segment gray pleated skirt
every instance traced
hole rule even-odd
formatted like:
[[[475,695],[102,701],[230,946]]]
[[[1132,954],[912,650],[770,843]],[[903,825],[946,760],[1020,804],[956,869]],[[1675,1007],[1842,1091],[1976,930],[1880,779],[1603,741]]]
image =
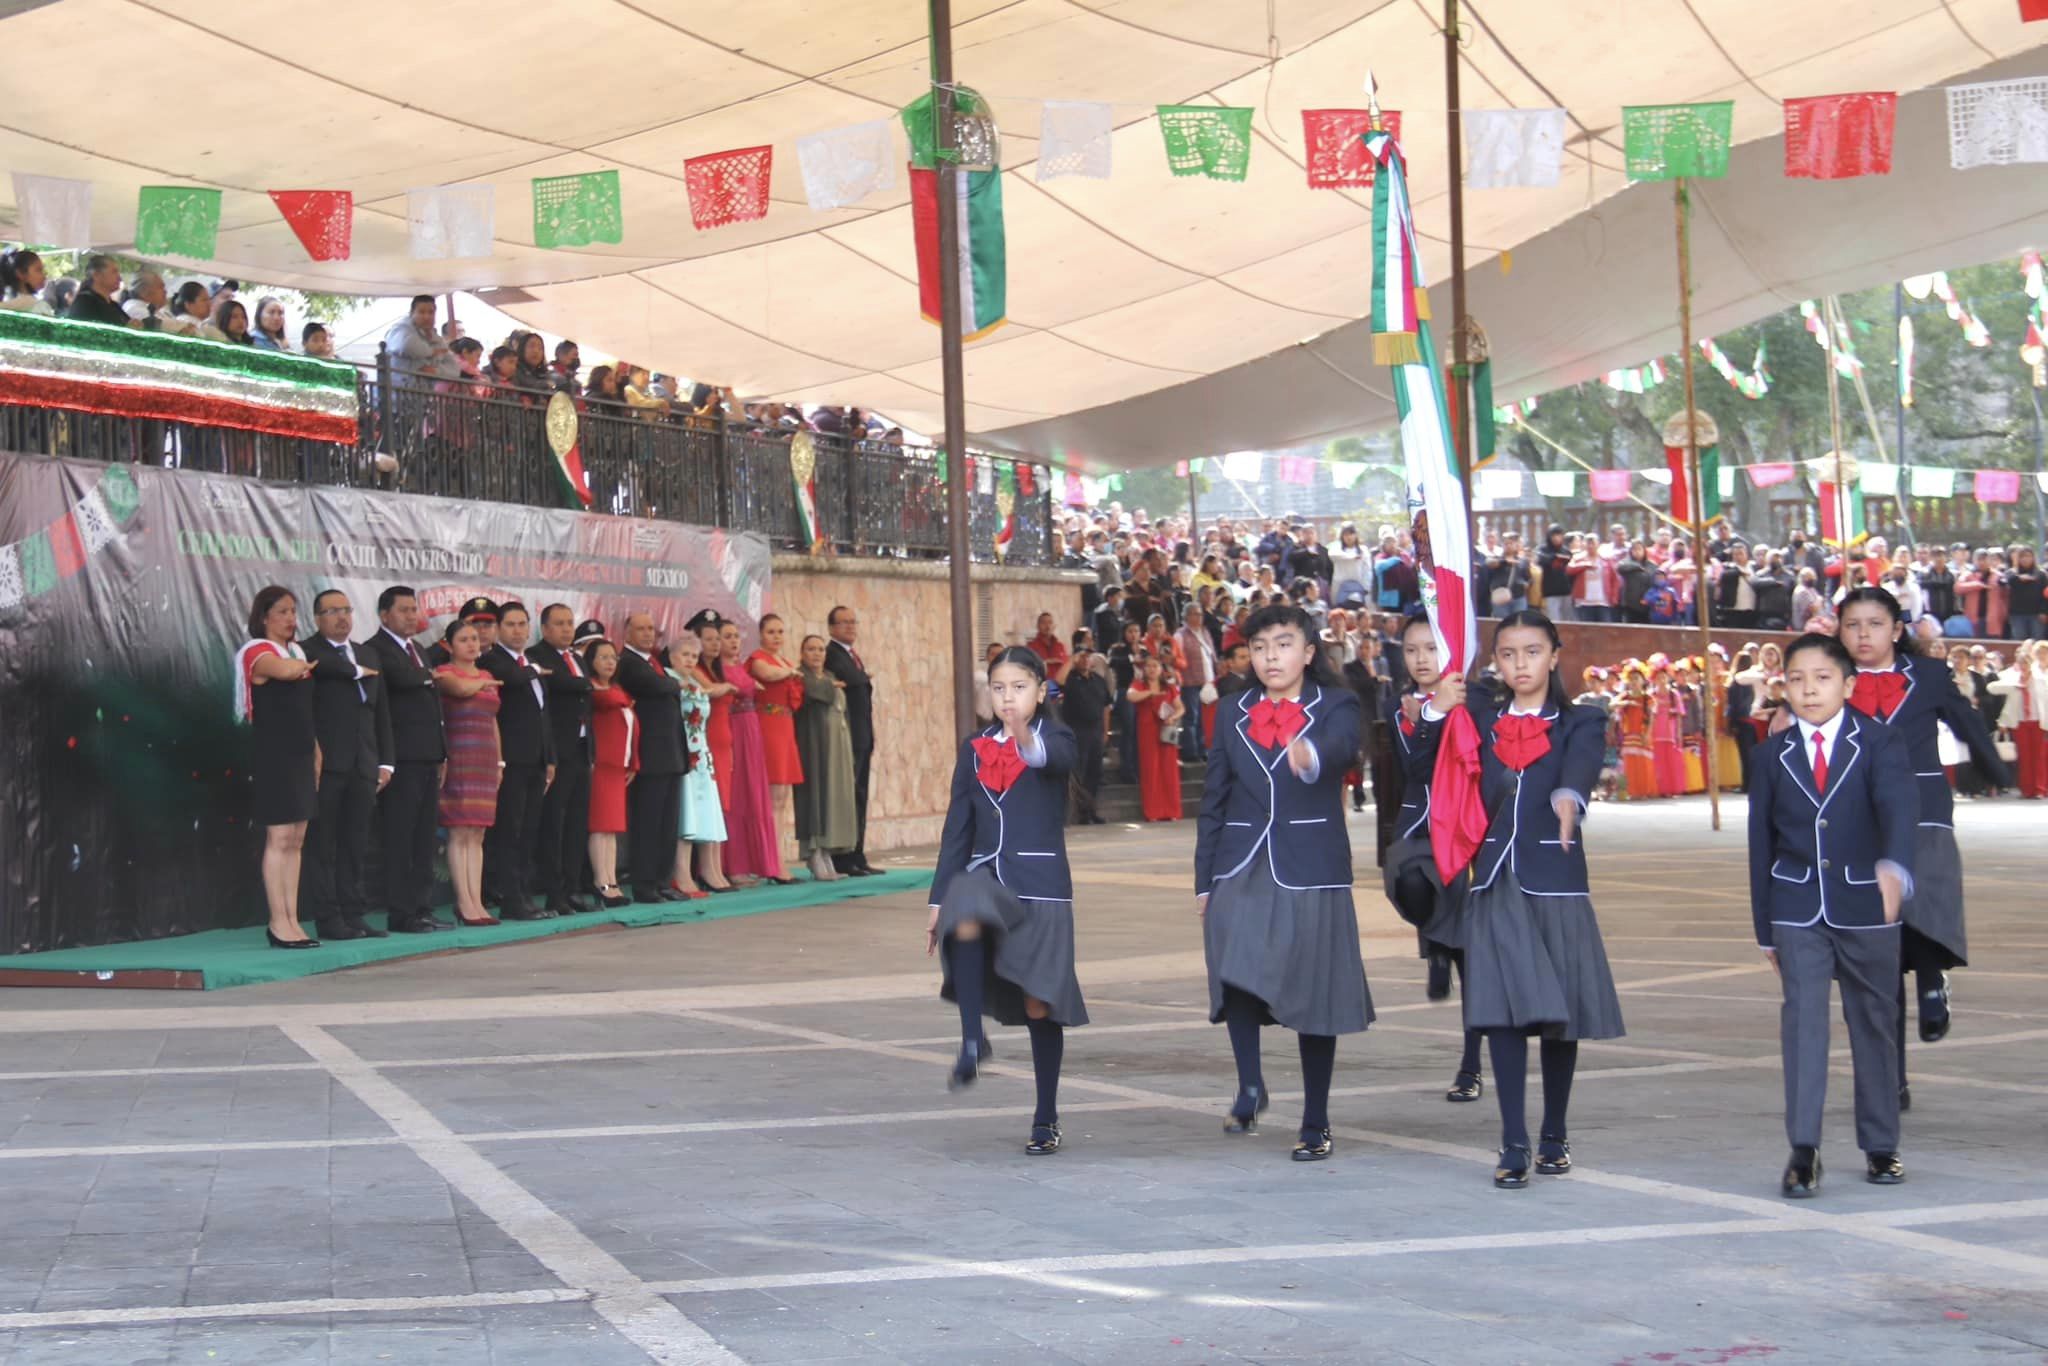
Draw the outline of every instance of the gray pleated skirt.
[[[1962,862],[1953,829],[1923,824],[1917,828],[1915,845],[1914,894],[1902,907],[1901,918],[1907,928],[1929,944],[1911,950],[1926,966],[1945,967],[1966,965],[1965,913]]]
[[[1416,927],[1426,954],[1428,945],[1461,950],[1465,945],[1465,907],[1469,878],[1461,873],[1446,889],[1428,837],[1397,839],[1388,846],[1383,863],[1383,883],[1389,902],[1399,906],[1395,896],[1395,884],[1404,873],[1413,868],[1421,871],[1435,891],[1435,908],[1429,918]]]
[[[1566,1041],[1618,1038],[1625,1033],[1620,1006],[1592,904],[1586,895],[1530,896],[1521,890],[1508,869],[1503,869],[1492,886],[1472,893],[1467,903],[1463,991],[1464,1025],[1469,1029],[1516,1029]]]
[[[982,926],[985,970],[983,1013],[1005,1026],[1025,1026],[1029,1021],[1023,1004],[1027,996],[1046,1003],[1051,1020],[1068,1027],[1086,1025],[1088,1017],[1076,974],[1074,925],[1071,901],[1020,900],[986,865],[957,874],[948,884],[937,927],[942,944],[963,922],[972,921]],[[949,1002],[957,999],[949,961],[941,954],[944,975],[940,995]]]
[[[1349,887],[1290,890],[1277,886],[1263,852],[1238,874],[1214,882],[1203,921],[1212,1023],[1223,1020],[1225,987],[1233,987],[1265,1003],[1268,1021],[1305,1034],[1333,1035],[1364,1031],[1374,1016],[1361,955],[1354,903]]]

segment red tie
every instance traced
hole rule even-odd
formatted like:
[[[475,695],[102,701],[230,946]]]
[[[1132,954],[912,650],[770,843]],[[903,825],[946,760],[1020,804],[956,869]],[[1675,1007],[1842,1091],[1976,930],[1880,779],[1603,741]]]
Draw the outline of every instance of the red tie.
[[[412,663],[419,668],[425,668],[422,658],[411,640],[406,640],[405,645]]]
[[[581,678],[580,668],[573,650],[561,652],[568,671],[572,677]]]
[[[1828,767],[1825,749],[1825,738],[1822,732],[1816,731],[1813,736],[1814,750],[1812,768],[1814,786],[1817,793],[1825,793],[1828,775]]]

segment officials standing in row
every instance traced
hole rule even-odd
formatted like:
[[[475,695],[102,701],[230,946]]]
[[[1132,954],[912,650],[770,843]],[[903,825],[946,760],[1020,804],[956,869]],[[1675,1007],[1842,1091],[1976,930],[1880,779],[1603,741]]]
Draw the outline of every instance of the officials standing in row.
[[[880,873],[868,863],[865,848],[875,736],[873,717],[873,683],[856,646],[858,620],[852,607],[834,606],[827,615],[829,639],[824,668],[843,685],[854,764],[854,791],[856,839],[853,849],[833,856],[834,868],[843,875],[866,876]]]
[[[309,826],[301,879],[300,903],[314,915],[319,938],[336,941],[386,936],[366,920],[371,904],[366,884],[371,827],[377,797],[396,775],[395,738],[383,678],[370,645],[355,646],[353,605],[345,593],[330,588],[313,599],[314,633],[303,645],[312,669],[315,732],[323,758],[314,816]]]

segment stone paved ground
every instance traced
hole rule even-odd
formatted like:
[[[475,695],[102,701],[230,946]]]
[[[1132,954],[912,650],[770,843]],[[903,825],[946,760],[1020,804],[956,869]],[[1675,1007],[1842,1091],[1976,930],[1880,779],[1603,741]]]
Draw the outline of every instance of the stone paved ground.
[[[1358,897],[1381,1022],[1339,1048],[1337,1157],[1316,1167],[1289,1163],[1296,1071],[1286,1036],[1268,1036],[1277,1107],[1262,1137],[1232,1141],[1217,1131],[1231,1088],[1226,1041],[1204,1021],[1199,939],[1186,891],[1191,828],[1105,828],[1075,838],[1084,978],[1096,1024],[1070,1035],[1065,1152],[1043,1161],[1021,1155],[1031,1096],[1023,1032],[999,1031],[996,1072],[959,1099],[942,1089],[952,1032],[922,949],[923,908],[908,896],[429,960],[211,996],[13,992],[0,1019],[0,1360],[25,1366],[257,1365],[620,1366],[641,1362],[1197,1363],[1226,1362],[1651,1363],[2048,1361],[2048,1179],[2042,1163],[2048,926],[2041,924],[2043,807],[2006,802],[1962,806],[1978,965],[1960,975],[1955,1034],[1915,1053],[1904,1188],[1863,1185],[1840,1079],[1831,1102],[1831,1177],[1819,1201],[1789,1206],[1773,1193],[1782,1145],[1773,979],[1760,967],[1747,926],[1738,800],[1716,837],[1699,802],[1598,809],[1592,826],[1595,889],[1631,1030],[1624,1041],[1586,1046],[1572,1116],[1578,1171],[1514,1194],[1490,1188],[1494,1108],[1444,1104],[1456,1039],[1455,1006],[1426,1004],[1411,941],[1368,879]]]

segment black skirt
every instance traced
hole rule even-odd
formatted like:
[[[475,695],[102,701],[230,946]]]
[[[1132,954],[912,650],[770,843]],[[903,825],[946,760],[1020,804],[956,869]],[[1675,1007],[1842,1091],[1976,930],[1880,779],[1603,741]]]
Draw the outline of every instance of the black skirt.
[[[985,865],[956,874],[947,885],[937,927],[942,944],[963,922],[973,921],[982,928],[985,953],[983,1012],[1004,1026],[1026,1026],[1025,997],[1035,998],[1047,1005],[1049,1018],[1065,1027],[1086,1025],[1088,1017],[1075,970],[1075,947],[1072,902],[1020,899]],[[957,999],[949,962],[942,959],[944,974],[940,995],[949,1002]]]
[[[252,823],[259,826],[291,825],[311,820],[316,810],[314,698],[315,684],[310,677],[296,681],[268,680],[250,689],[251,720],[254,733]]]

